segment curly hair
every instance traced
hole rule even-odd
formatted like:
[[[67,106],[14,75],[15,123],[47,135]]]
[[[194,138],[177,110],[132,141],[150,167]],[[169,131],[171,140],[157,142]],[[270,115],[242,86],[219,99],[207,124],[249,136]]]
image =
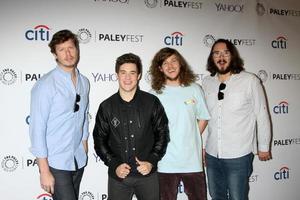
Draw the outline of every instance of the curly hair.
[[[56,32],[53,36],[51,41],[50,42],[48,46],[50,47],[51,53],[57,54],[56,53],[56,48],[55,50],[56,45],[63,43],[69,40],[70,39],[72,40],[77,50],[79,51],[79,42],[76,35],[69,30],[63,30]]]
[[[233,74],[237,74],[244,70],[244,62],[242,58],[241,58],[237,49],[233,43],[228,40],[224,39],[220,39],[216,40],[212,47],[207,61],[207,66],[206,64],[207,69],[211,74],[211,76],[215,76],[218,71],[218,69],[214,62],[213,57],[213,51],[216,44],[221,43],[225,43],[225,44],[231,55],[231,61],[229,66],[230,68],[230,72]]]
[[[197,76],[191,69],[187,62],[183,57],[177,50],[167,47],[160,49],[155,55],[151,63],[150,70],[151,81],[151,85],[152,89],[156,91],[158,93],[162,93],[162,89],[165,87],[166,79],[166,78],[163,72],[161,72],[160,68],[165,60],[170,57],[170,56],[175,55],[178,60],[180,65],[179,80],[180,84],[184,86],[188,86],[189,85],[197,80]]]

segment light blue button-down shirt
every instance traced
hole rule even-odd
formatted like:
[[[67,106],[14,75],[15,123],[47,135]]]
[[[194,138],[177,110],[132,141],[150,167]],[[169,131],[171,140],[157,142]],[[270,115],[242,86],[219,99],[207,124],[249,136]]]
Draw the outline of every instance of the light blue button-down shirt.
[[[36,83],[32,89],[31,94],[30,119],[30,131],[31,146],[30,150],[35,157],[40,158],[47,158],[50,166],[56,169],[73,171],[75,168],[74,158],[76,159],[79,169],[85,166],[87,162],[87,156],[83,146],[82,140],[87,140],[89,134],[88,131],[88,104],[89,82],[87,78],[80,74],[80,73],[76,68],[77,80],[76,88],[71,79],[71,73],[65,72],[61,67],[57,66],[57,67],[45,75]],[[79,105],[79,111],[74,112],[74,105],[76,98],[76,94],[80,94],[80,101],[76,103]]]

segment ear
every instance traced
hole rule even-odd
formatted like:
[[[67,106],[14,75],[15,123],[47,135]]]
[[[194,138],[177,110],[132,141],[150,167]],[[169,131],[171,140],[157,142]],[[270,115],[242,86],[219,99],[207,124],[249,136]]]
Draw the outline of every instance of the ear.
[[[163,70],[161,66],[158,67],[161,72],[163,72]]]
[[[142,79],[141,78],[141,74],[142,73],[138,74],[138,80]]]
[[[57,55],[54,53],[51,54],[56,58],[54,59],[57,59]]]

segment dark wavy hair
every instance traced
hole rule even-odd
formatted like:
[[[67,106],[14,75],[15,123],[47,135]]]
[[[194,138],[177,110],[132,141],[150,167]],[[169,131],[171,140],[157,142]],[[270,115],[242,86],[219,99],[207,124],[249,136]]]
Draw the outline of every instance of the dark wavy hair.
[[[163,72],[160,71],[160,68],[165,60],[170,57],[170,56],[175,55],[178,60],[181,67],[180,66],[179,80],[181,85],[187,86],[196,81],[197,77],[191,69],[187,62],[180,53],[176,50],[171,48],[166,47],[161,49],[155,54],[150,67],[151,85],[152,89],[153,89],[158,93],[162,93],[162,88],[163,90],[166,80],[166,78]]]
[[[142,63],[140,57],[132,53],[127,53],[125,54],[124,54],[120,56],[116,59],[115,70],[116,73],[118,73],[121,65],[125,64],[126,63],[131,63],[136,65],[137,69],[137,73],[140,74],[142,73]]]
[[[55,50],[56,45],[63,43],[69,40],[70,39],[72,40],[77,50],[79,51],[79,42],[76,35],[69,30],[63,30],[56,32],[53,36],[51,41],[50,42],[48,46],[50,47],[51,53],[57,54],[56,53],[56,48]]]
[[[211,76],[215,76],[218,71],[218,69],[213,60],[213,50],[216,44],[220,43],[224,43],[231,54],[231,61],[229,66],[230,68],[230,72],[233,74],[237,74],[244,70],[244,62],[242,58],[241,58],[237,49],[233,43],[228,40],[224,39],[219,39],[215,41],[212,47],[207,61],[207,66],[206,64],[207,69],[211,74]]]

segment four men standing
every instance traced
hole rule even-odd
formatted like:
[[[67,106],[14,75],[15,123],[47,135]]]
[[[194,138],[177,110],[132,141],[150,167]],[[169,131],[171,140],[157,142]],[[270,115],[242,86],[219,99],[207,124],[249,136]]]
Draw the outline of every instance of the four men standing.
[[[96,152],[108,167],[108,195],[110,200],[131,200],[134,193],[139,200],[176,200],[179,185],[182,181],[189,200],[205,200],[207,195],[203,162],[207,164],[207,172],[209,192],[213,200],[225,199],[236,200],[248,199],[248,178],[252,172],[253,146],[258,145],[258,156],[260,160],[270,160],[271,156],[269,148],[270,142],[270,121],[264,91],[258,79],[253,75],[244,71],[243,61],[234,45],[227,40],[221,39],[215,42],[208,57],[207,69],[211,74],[203,80],[203,92],[200,86],[195,83],[197,78],[183,57],[177,50],[170,48],[163,48],[156,53],[150,67],[152,94],[140,90],[138,84],[142,74],[142,62],[136,54],[128,53],[117,58],[115,68],[118,79],[119,91],[101,103],[98,110],[93,135]],[[89,81],[76,69],[79,58],[79,45],[76,36],[68,30],[61,30],[54,35],[49,45],[57,63],[57,67],[41,78],[32,89],[31,98],[31,120],[30,127],[31,151],[37,158],[39,167],[41,187],[47,192],[52,193],[54,200],[78,200],[79,189],[84,167],[87,163],[88,113]],[[203,158],[201,135],[208,123],[205,162]],[[258,142],[256,140],[256,130]]]

